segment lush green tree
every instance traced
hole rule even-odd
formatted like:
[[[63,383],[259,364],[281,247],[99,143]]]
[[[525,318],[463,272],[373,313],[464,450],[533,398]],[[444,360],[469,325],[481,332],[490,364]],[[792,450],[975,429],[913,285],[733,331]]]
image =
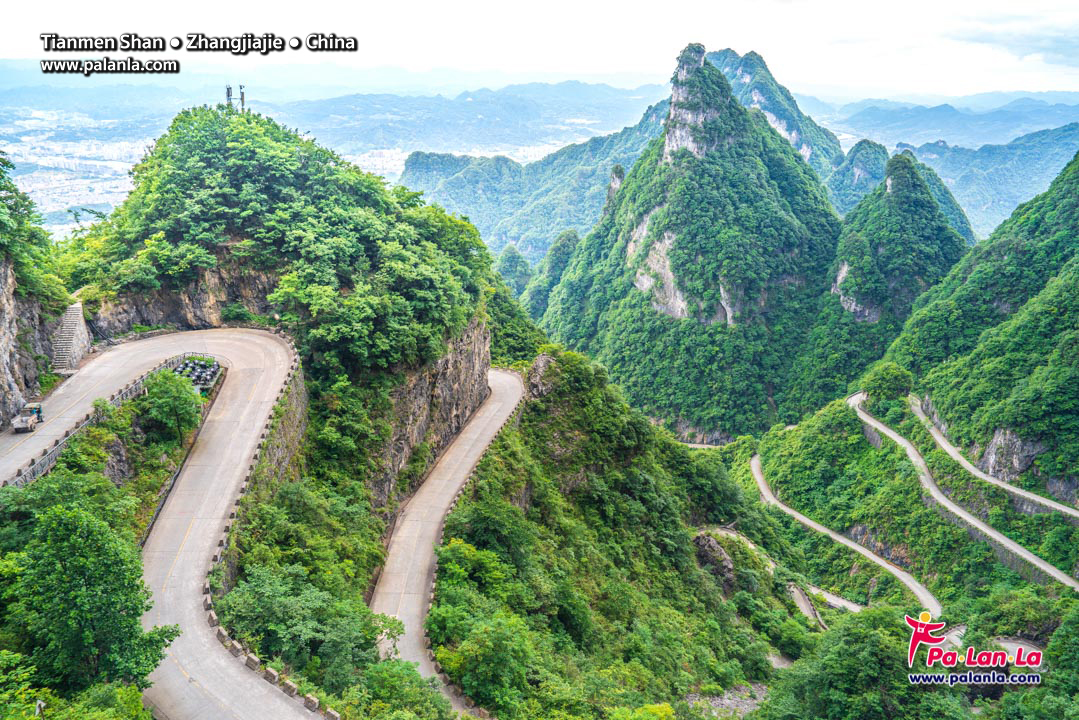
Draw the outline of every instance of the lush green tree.
[[[532,269],[528,262],[518,250],[514,244],[508,244],[500,255],[496,264],[496,269],[505,281],[515,297],[520,297],[532,276]]]
[[[1049,685],[1056,691],[1068,696],[1079,696],[1079,603],[1074,603],[1054,633],[1046,651],[1046,658],[1050,666]]]
[[[71,300],[58,276],[53,246],[48,234],[40,225],[40,217],[33,202],[27,194],[19,190],[9,175],[13,165],[4,152],[0,150],[0,256],[8,258],[13,262],[17,286],[16,290],[20,295],[31,294],[40,300],[50,312],[59,312]]]
[[[958,720],[969,718],[969,712],[957,689],[916,686],[908,681],[907,650],[910,632],[902,621],[903,611],[893,607],[868,608],[846,616],[822,638],[819,653],[799,661],[779,678],[759,712],[761,720],[794,720],[804,718],[824,720],[927,720],[931,718]]]
[[[910,392],[913,382],[913,377],[911,373],[894,362],[887,361],[877,364],[862,378],[861,385],[863,390],[873,403],[904,398]]]
[[[180,632],[175,626],[157,627],[144,632],[139,619],[151,607],[150,594],[141,580],[141,564],[136,549],[120,538],[102,521],[77,508],[54,507],[44,512],[24,553],[16,559],[19,573],[10,600],[15,603],[15,616],[23,622],[40,682],[74,691],[98,682],[122,681],[145,688],[148,675],[164,657],[164,649]]]
[[[196,426],[199,422],[202,400],[190,379],[165,369],[149,376],[144,383],[145,394],[140,398],[139,405],[140,414],[148,421],[150,426],[175,433],[177,442],[182,442],[185,434]]]

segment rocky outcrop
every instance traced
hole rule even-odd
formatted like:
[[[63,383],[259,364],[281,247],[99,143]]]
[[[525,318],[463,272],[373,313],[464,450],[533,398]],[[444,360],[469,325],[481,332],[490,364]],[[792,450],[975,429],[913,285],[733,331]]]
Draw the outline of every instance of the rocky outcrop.
[[[1046,491],[1053,497],[1065,503],[1076,504],[1079,500],[1079,475],[1070,475],[1061,477],[1045,476],[1034,463],[1037,456],[1046,450],[1046,445],[1039,441],[1024,440],[1013,430],[998,427],[984,451],[976,444],[968,450],[967,458],[980,458],[974,463],[980,470],[1002,481],[1014,484],[1021,474],[1029,470],[1036,476],[1044,478]],[[930,396],[926,394],[920,401],[921,408],[937,428],[947,436],[948,426],[934,405]],[[1044,507],[1028,503],[1020,503],[1013,499],[1018,510],[1027,514],[1036,514],[1044,511]]]
[[[1046,450],[1045,443],[1023,440],[1012,429],[998,428],[982,454],[977,466],[986,473],[1010,483],[1014,482],[1023,472],[1030,468],[1037,456]]]
[[[698,563],[716,577],[721,583],[726,594],[733,590],[735,579],[733,562],[730,556],[718,541],[711,535],[707,533],[700,533],[694,538],[693,542],[696,549],[696,555]]]
[[[245,267],[232,261],[202,271],[197,279],[181,289],[161,289],[145,295],[133,296],[122,296],[102,301],[100,308],[93,316],[93,327],[96,333],[108,337],[130,331],[134,325],[154,326],[169,325],[184,329],[202,329],[220,326],[229,319],[224,308],[241,306],[249,312],[258,315],[268,315],[273,309],[265,297],[276,288],[277,280],[274,275]]]
[[[391,391],[392,408],[389,415],[392,434],[379,459],[379,472],[371,481],[372,502],[375,507],[392,506],[397,497],[397,479],[412,458],[415,449],[425,442],[429,458],[435,458],[453,438],[488,395],[487,373],[490,367],[490,334],[484,323],[475,318],[459,337],[450,342],[447,353],[437,360],[418,369],[406,372],[402,383]],[[405,493],[415,488],[400,488]]]
[[[879,538],[877,532],[866,525],[858,523],[852,526],[846,534],[854,541],[878,555],[903,568],[909,568],[911,564],[908,549],[904,546],[890,546]]]
[[[719,111],[713,107],[707,107],[702,104],[700,98],[695,97],[687,81],[692,73],[702,67],[705,61],[705,48],[698,44],[691,44],[680,55],[672,86],[671,105],[667,120],[663,158],[663,163],[670,163],[675,153],[686,148],[696,157],[703,157],[710,148],[708,144],[701,139],[704,124],[719,117]]]
[[[853,314],[856,322],[876,323],[881,319],[881,309],[861,305],[854,297],[844,294],[842,286],[850,271],[850,265],[844,260],[839,268],[835,279],[831,287],[831,293],[839,296],[841,306],[849,313]]]
[[[554,381],[546,377],[548,369],[554,361],[553,357],[547,354],[539,354],[529,369],[526,380],[526,388],[529,398],[540,398],[545,396],[550,393],[554,386]]]
[[[667,426],[679,441],[684,442],[711,445],[723,445],[733,441],[735,436],[725,431],[716,429],[706,430],[695,426],[681,418],[666,422]],[[663,421],[653,418],[654,422],[659,423]]]
[[[24,404],[40,392],[40,376],[52,355],[52,335],[58,324],[58,319],[46,316],[38,300],[28,296],[19,296],[16,292],[16,281],[12,263],[6,259],[0,259],[0,427],[6,427],[13,416],[17,414]]]

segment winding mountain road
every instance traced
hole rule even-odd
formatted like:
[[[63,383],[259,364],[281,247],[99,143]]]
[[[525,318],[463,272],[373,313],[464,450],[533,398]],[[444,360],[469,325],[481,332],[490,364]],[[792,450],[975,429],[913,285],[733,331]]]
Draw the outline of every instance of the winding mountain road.
[[[936,502],[967,525],[974,528],[1000,545],[1006,548],[1042,573],[1079,592],[1079,581],[1039,557],[979,519],[954,502],[941,490],[932,477],[924,460],[913,444],[866,411],[861,405],[865,398],[865,393],[856,393],[847,399],[848,404],[855,410],[861,420],[902,447],[915,468],[921,484],[930,494]]]
[[[443,521],[457,493],[464,485],[490,443],[522,399],[524,390],[520,377],[513,373],[492,369],[489,374],[490,394],[452,443],[445,450],[424,482],[401,511],[389,545],[386,559],[370,603],[372,611],[399,618],[406,629],[396,645],[401,659],[418,664],[421,675],[431,677],[437,673],[425,647],[424,624],[428,610],[428,601],[435,575],[435,547],[439,544]],[[466,712],[466,707],[456,695],[445,693],[457,711]]]
[[[893,575],[912,591],[924,608],[928,610],[933,617],[938,617],[942,611],[941,605],[934,595],[908,572],[897,566],[854,541],[814,521],[778,500],[767,483],[761,465],[760,456],[755,454],[751,459],[751,469],[763,501],[777,507],[807,527],[828,536],[835,541],[848,547]]]
[[[908,401],[912,412],[920,419],[932,436],[937,445],[962,466],[970,474],[1011,494],[1025,499],[1045,507],[1071,516],[1079,520],[1079,509],[1058,502],[1018,487],[1001,480],[982,471],[975,466],[953,445],[939,428],[926,416],[917,397],[910,395]]]
[[[201,588],[228,514],[292,360],[287,342],[279,336],[258,330],[220,329],[171,334],[120,345],[91,358],[43,402],[46,422],[29,435],[0,434],[0,477],[6,478],[52,443],[91,411],[94,399],[109,396],[165,359],[187,351],[212,354],[228,367],[228,376],[143,550],[144,579],[153,595],[154,607],[143,619],[144,625],[179,624],[183,634],[168,648],[166,658],[149,678],[153,684],[143,695],[160,720],[263,720],[313,717],[299,703],[248,670],[219,644],[202,608]]]

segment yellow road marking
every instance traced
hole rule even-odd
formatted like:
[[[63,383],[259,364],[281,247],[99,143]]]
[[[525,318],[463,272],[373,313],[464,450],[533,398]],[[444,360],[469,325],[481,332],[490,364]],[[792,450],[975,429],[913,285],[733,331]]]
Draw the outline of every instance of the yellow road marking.
[[[163,581],[161,588],[161,592],[164,593],[169,579],[182,551],[183,546],[184,546],[193,526],[195,517],[192,517],[186,530],[180,545],[177,549],[176,554]]]

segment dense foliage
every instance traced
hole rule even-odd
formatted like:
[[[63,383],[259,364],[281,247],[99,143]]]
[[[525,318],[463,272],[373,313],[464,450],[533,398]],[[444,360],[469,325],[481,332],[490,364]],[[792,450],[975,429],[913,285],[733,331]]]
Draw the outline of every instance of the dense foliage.
[[[964,241],[949,225],[912,156],[901,154],[889,159],[885,181],[861,201],[845,218],[832,271],[834,279],[831,290],[821,295],[819,313],[806,351],[797,359],[787,403],[802,413],[811,412],[830,400],[843,395],[865,367],[881,356],[899,333],[917,297],[942,278],[965,251]]]
[[[763,708],[754,717],[760,720],[799,720],[806,717],[821,720],[960,720],[971,717],[959,689],[912,685],[908,680],[907,651],[909,633],[898,608],[885,606],[869,609],[846,617],[823,636],[819,652],[812,657],[798,662],[776,682]]]
[[[676,102],[665,135],[653,142],[628,174],[595,230],[579,244],[552,295],[541,325],[558,341],[586,352],[605,364],[634,404],[653,414],[730,435],[764,429],[776,418],[775,388],[784,386],[792,359],[802,347],[819,296],[827,288],[827,268],[834,256],[839,224],[814,173],[784,139],[773,132],[762,114],[748,111],[733,100],[727,80],[710,63],[697,64],[684,56],[676,77]],[[666,158],[666,142],[689,134],[702,152],[696,154],[686,147]],[[699,126],[691,119],[705,117]]]
[[[787,595],[783,582],[737,539],[724,545],[733,561],[733,574],[725,578],[699,566],[694,556],[694,526],[723,523],[744,515],[752,525],[756,516],[713,453],[687,450],[627,406],[603,370],[583,357],[548,346],[529,376],[544,394],[526,402],[518,421],[506,426],[477,468],[470,489],[447,520],[434,605],[426,623],[442,667],[476,700],[506,718],[602,718],[651,702],[678,702],[687,691],[703,687],[708,693],[771,674],[767,655],[770,644],[795,657],[813,647],[815,637]]]
[[[560,281],[580,240],[576,231],[568,230],[561,233],[549,249],[535,270],[524,292],[520,297],[521,304],[529,315],[538,321],[546,311],[550,294],[553,289]]]
[[[498,258],[495,268],[513,293],[515,297],[520,297],[531,278],[532,272],[528,261],[523,257],[514,244],[508,244]]]
[[[504,157],[473,157],[417,152],[409,155],[400,183],[414,189],[424,191],[430,200],[466,217],[476,225],[487,244],[496,251],[514,243],[532,264],[540,261],[560,230],[573,229],[583,235],[590,230],[598,218],[605,202],[609,176],[616,165],[632,165],[650,141],[660,133],[668,105],[665,101],[648,109],[637,124],[615,133],[565,147],[537,161],[523,165]]]
[[[31,199],[17,188],[10,176],[14,166],[0,150],[0,258],[9,258],[12,263],[17,286],[16,291],[21,295],[32,295],[40,300],[47,311],[54,314],[66,307],[69,297],[61,281],[56,274],[51,240],[45,230],[40,227],[40,218]]]
[[[235,527],[228,576],[215,577],[222,621],[305,688],[325,693],[351,717],[387,717],[404,709],[428,720],[447,718],[448,705],[409,665],[380,662],[375,642],[400,630],[397,624],[372,614],[362,599],[381,557],[385,514],[421,475],[431,455],[421,443],[403,481],[392,491],[385,508],[376,508],[368,483],[383,476],[382,459],[393,421],[390,393],[407,372],[444,355],[448,340],[466,330],[470,322],[492,321],[493,346],[511,362],[534,351],[543,338],[492,271],[490,257],[470,223],[422,203],[419,193],[393,188],[268,119],[221,106],[181,112],[134,172],[134,189],[123,206],[67,247],[66,265],[75,285],[90,282],[137,303],[147,294],[192,292],[199,274],[216,267],[272,275],[277,287],[264,299],[298,341],[311,398],[310,428],[304,447],[286,473],[248,493],[243,521]],[[504,337],[499,322],[511,324]]]
[[[888,351],[888,356],[915,373],[917,389],[928,393],[953,439],[961,446],[985,448],[998,429],[1011,429],[1024,441],[1043,445],[1034,464],[1044,475],[1070,475],[1079,460],[1079,399],[1074,390],[1079,379],[1076,346],[1078,336],[1076,299],[1079,276],[1076,254],[1079,244],[1079,157],[1075,158],[1044,194],[1021,206],[993,235],[973,248],[941,283],[922,296],[904,330]]]

